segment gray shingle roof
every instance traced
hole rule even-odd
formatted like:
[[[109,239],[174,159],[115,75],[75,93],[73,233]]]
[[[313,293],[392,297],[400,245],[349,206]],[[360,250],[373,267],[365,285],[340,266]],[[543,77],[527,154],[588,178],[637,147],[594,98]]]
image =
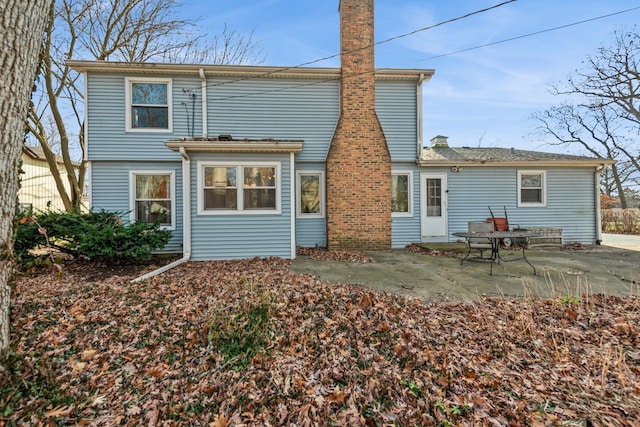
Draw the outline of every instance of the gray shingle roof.
[[[427,147],[422,151],[421,163],[427,164],[432,163],[436,164],[441,163],[468,163],[483,164],[488,163],[492,164],[499,163],[541,163],[539,162],[550,163],[556,162],[563,163],[569,162],[584,163],[613,163],[608,160],[591,157],[563,154],[503,148],[440,147]]]

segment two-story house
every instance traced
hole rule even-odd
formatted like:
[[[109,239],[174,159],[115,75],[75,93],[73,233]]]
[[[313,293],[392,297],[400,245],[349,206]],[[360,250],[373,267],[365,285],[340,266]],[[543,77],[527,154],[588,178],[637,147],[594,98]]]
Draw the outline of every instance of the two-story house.
[[[523,155],[507,149],[490,153],[450,149],[442,137],[435,138],[429,148],[423,148],[422,87],[435,73],[432,69],[374,69],[373,1],[343,0],[339,4],[341,27],[341,68],[276,67],[70,61],[70,66],[84,74],[86,85],[86,134],[91,208],[127,212],[131,221],[158,221],[174,233],[165,251],[184,253],[184,259],[200,260],[276,256],[293,259],[297,246],[317,246],[332,249],[397,249],[413,242],[455,240],[450,233],[466,230],[467,222],[488,217],[487,205],[505,206],[520,224],[564,226],[568,240],[592,243],[599,239],[597,171],[607,162],[578,156]]]

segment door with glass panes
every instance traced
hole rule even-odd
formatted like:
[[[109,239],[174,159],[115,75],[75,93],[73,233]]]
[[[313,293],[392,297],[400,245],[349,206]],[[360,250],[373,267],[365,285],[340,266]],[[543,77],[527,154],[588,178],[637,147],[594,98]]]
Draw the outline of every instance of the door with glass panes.
[[[420,180],[421,186],[421,235],[422,241],[448,241],[447,212],[447,175],[444,173],[440,174],[430,173],[423,173]]]

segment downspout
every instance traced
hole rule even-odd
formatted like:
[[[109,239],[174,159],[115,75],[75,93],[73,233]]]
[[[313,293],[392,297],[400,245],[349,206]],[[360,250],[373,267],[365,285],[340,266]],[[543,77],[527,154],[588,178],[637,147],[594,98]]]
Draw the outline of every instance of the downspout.
[[[291,234],[290,251],[290,255],[291,259],[296,259],[296,223],[297,203],[296,196],[297,192],[295,186],[296,182],[295,175],[295,156],[292,151],[290,154],[290,200],[291,200],[290,204],[291,218],[290,217],[291,228],[290,232]]]
[[[599,185],[601,172],[605,167],[604,164],[595,168],[595,198],[596,220],[597,227],[596,230],[596,239],[595,244],[600,245],[602,241],[602,227],[601,212],[600,193],[600,189]]]
[[[199,75],[201,79],[201,87],[202,109],[202,137],[206,139],[208,135],[207,123],[207,88],[206,77],[204,71],[201,67],[199,70]]]
[[[416,101],[417,123],[417,160],[421,159],[422,156],[423,144],[423,83],[425,79],[424,73],[421,73],[417,84],[416,93]]]
[[[183,198],[183,257],[169,264],[152,271],[132,280],[132,283],[140,282],[160,274],[189,261],[191,254],[191,217],[190,212],[191,208],[190,199],[190,159],[184,147],[180,147],[180,153],[182,158]]]
[[[92,199],[93,195],[92,188],[92,176],[91,163],[88,159],[88,106],[89,102],[88,95],[88,71],[83,72],[85,101],[84,116],[84,127],[83,131],[84,147],[82,160],[85,164],[85,175],[84,180],[85,186],[88,190],[87,199],[87,207],[91,212],[92,208]]]

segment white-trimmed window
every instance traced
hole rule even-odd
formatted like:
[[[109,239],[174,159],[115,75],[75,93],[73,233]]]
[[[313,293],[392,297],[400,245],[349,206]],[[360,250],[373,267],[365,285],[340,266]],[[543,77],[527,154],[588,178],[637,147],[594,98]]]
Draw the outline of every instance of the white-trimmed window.
[[[126,119],[126,123],[127,131],[134,132],[172,132],[172,79],[150,78],[126,78],[126,98],[127,102]]]
[[[258,213],[280,213],[280,163],[253,162],[241,163],[200,162],[198,169],[198,214]]]
[[[130,174],[130,191],[131,219],[134,221],[150,223],[157,223],[164,227],[171,229],[175,229],[175,173],[172,171],[132,171]]]
[[[542,207],[546,206],[546,171],[526,170],[518,170],[518,206],[523,207]]]
[[[325,180],[323,171],[298,171],[296,175],[297,195],[297,216],[303,218],[321,218],[325,216]]]
[[[392,174],[392,217],[409,217],[413,216],[413,193],[412,189],[413,175],[412,171],[394,171]]]

